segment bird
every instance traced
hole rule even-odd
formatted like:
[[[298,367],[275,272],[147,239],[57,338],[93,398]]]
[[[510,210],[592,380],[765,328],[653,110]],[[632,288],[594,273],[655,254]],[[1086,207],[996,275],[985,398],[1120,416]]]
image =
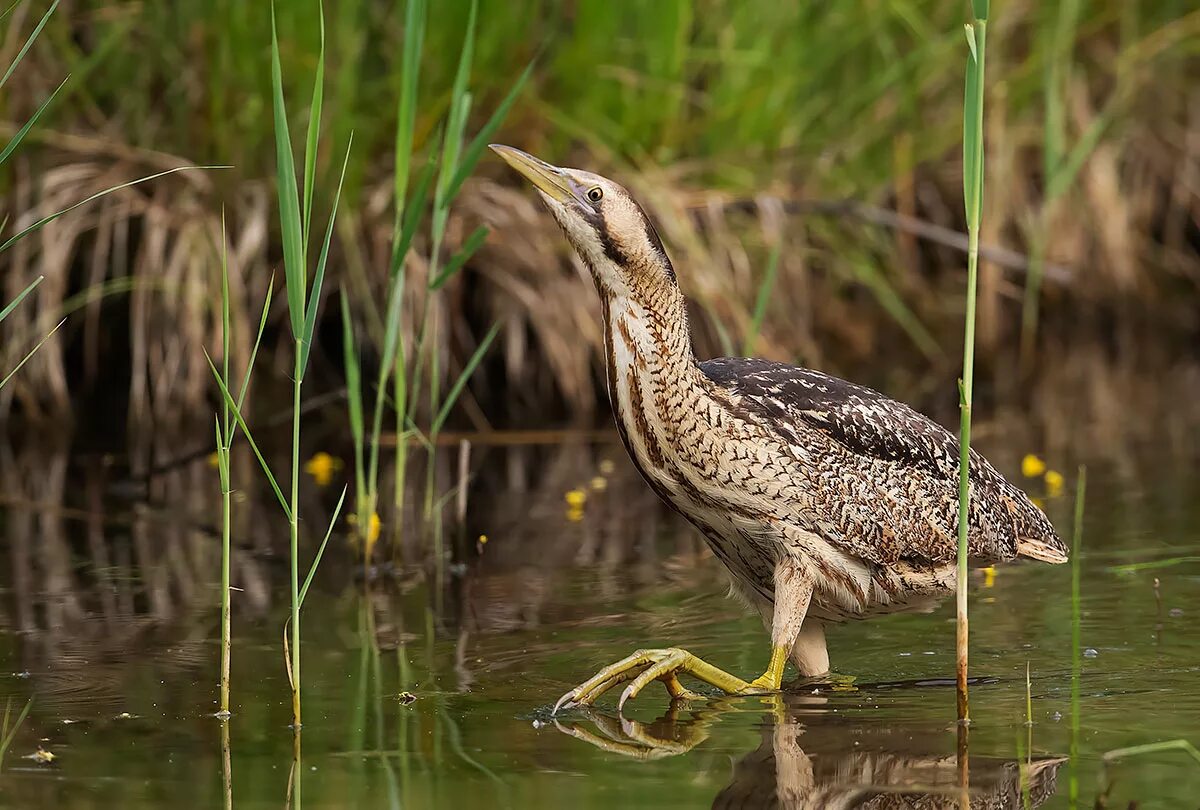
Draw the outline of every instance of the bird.
[[[685,674],[731,695],[778,692],[789,659],[803,678],[829,674],[825,625],[903,611],[928,610],[956,587],[959,445],[958,437],[915,410],[872,389],[814,370],[753,357],[696,360],[688,324],[686,301],[672,262],[652,221],[631,194],[618,183],[588,171],[557,167],[511,146],[492,144],[491,149],[531,184],[590,273],[600,296],[608,396],[620,438],[640,476],[661,499],[697,528],[730,575],[731,592],[760,614],[772,642],[766,671],[748,682],[679,647],[640,649],[564,693],[552,711],[587,705],[622,683],[619,708],[656,680],[663,683],[672,699],[698,697],[678,679]],[[988,565],[1021,557],[1056,564],[1068,561],[1067,549],[1043,511],[973,449],[969,461],[968,549],[971,563]]]

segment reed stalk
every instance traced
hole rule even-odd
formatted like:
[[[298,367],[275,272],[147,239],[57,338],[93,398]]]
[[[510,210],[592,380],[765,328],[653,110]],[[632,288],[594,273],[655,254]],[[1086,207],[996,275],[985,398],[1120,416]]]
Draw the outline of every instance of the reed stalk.
[[[229,444],[231,438],[229,406],[222,397],[217,447],[218,465],[222,497],[221,617],[221,648],[219,717],[226,718],[230,717],[231,627],[230,569],[231,551],[231,498]],[[228,385],[229,375],[229,357],[231,353],[231,331],[228,274],[227,238],[224,216],[222,222],[221,264],[222,344],[222,377]]]
[[[966,26],[969,54],[965,84],[964,115],[964,197],[968,235],[968,270],[964,332],[963,373],[960,383],[960,415],[959,501],[956,594],[956,671],[957,715],[960,723],[969,724],[969,702],[967,686],[969,629],[967,591],[969,545],[970,471],[970,445],[974,368],[974,347],[978,277],[979,233],[982,210],[984,174],[983,124],[985,47],[989,0],[973,0],[974,22]]]
[[[431,154],[411,191],[409,185],[412,165],[420,64],[427,13],[427,0],[409,0],[406,6],[395,136],[393,233],[381,363],[376,380],[375,397],[363,489],[356,491],[356,512],[366,558],[371,554],[371,524],[380,502],[378,487],[381,433],[386,394],[390,387],[395,420],[394,536],[398,541],[403,507],[410,436],[419,435],[430,448],[458,398],[498,332],[495,326],[487,333],[443,399],[437,366],[436,313],[431,311],[435,296],[466,264],[487,239],[488,229],[481,226],[471,233],[456,252],[442,262],[445,230],[452,204],[532,71],[529,65],[470,142],[465,139],[472,97],[468,88],[476,35],[477,2],[472,2],[445,119],[432,141],[441,145],[439,153]],[[407,289],[406,258],[420,225],[432,190],[429,274],[421,294],[420,308],[409,346],[403,338],[401,321]],[[426,400],[429,405],[428,439],[416,428],[417,407]],[[427,478],[426,517],[433,506],[433,477]]]
[[[26,353],[18,363],[6,374],[0,378],[0,390],[4,387],[21,368],[45,343],[58,329],[65,321],[65,317],[48,333],[39,340],[30,351]],[[43,281],[44,276],[39,276],[28,285],[11,301],[0,310],[0,323]]]
[[[229,723],[221,723],[222,768],[223,810],[233,810],[232,764]]]
[[[1040,300],[1049,235],[1058,201],[1067,188],[1071,171],[1066,146],[1066,110],[1072,53],[1081,7],[1080,0],[1063,0],[1057,5],[1054,26],[1048,30],[1049,44],[1043,76],[1043,96],[1045,108],[1045,120],[1043,130],[1043,175],[1046,183],[1043,202],[1038,213],[1030,243],[1031,260],[1023,294],[1019,358],[1026,371],[1033,363],[1039,316]]]
[[[237,431],[237,422],[231,420],[231,406],[240,410],[247,393],[270,308],[273,284],[268,285],[255,339],[241,383],[236,404],[222,396],[221,411],[216,423],[216,454],[222,497],[221,627],[220,708],[216,716],[225,720],[231,716],[229,700],[231,685],[231,485],[230,461],[232,445]],[[232,337],[228,275],[227,244],[224,216],[222,219],[221,270],[222,340],[223,359],[219,380],[223,390],[230,389],[229,358],[231,354]]]
[[[1070,767],[1068,790],[1071,807],[1077,806],[1079,789],[1078,780],[1078,747],[1080,724],[1080,694],[1082,663],[1081,602],[1081,559],[1082,531],[1086,492],[1086,467],[1081,465],[1078,470],[1071,551],[1072,656],[1070,741],[1069,745]]]
[[[743,341],[742,354],[748,357],[753,355],[755,346],[765,319],[766,311],[775,285],[782,248],[782,239],[776,238],[770,249],[765,273],[758,289],[749,327]]]
[[[4,712],[0,722],[0,767],[2,767],[5,756],[33,705],[33,699],[31,696],[13,721],[11,712],[12,704],[11,698],[6,699]]]
[[[291,633],[291,673],[293,724],[298,730],[301,726],[301,667],[298,548],[299,525],[298,510],[298,489],[300,469],[299,454],[302,371],[300,367],[301,341],[297,338],[295,350],[296,359],[293,386],[293,405],[291,471],[291,505],[289,517]]]
[[[324,540],[313,560],[302,589],[299,578],[299,493],[302,384],[310,356],[331,240],[353,139],[351,134],[310,286],[308,274],[307,249],[311,230],[317,154],[320,141],[320,123],[323,94],[325,35],[323,5],[319,2],[320,42],[308,122],[302,186],[297,178],[285,100],[277,30],[272,6],[271,71],[278,196],[283,247],[288,312],[294,346],[290,499],[285,497],[275,477],[255,443],[239,407],[235,406],[224,381],[213,366],[213,370],[224,396],[271,485],[288,520],[290,547],[290,645],[284,632],[285,662],[291,688],[294,730],[301,729],[301,604],[323,553],[344,500],[339,500]]]
[[[402,254],[397,249],[406,244],[403,227],[411,166],[417,107],[418,85],[426,22],[426,0],[408,0],[405,11],[405,23],[395,138],[393,179],[394,185],[395,210],[393,222],[393,263],[390,284],[399,286],[398,297],[402,300],[405,275],[402,270],[408,247]],[[408,411],[406,354],[402,348],[395,352],[394,365],[387,370],[393,374],[393,406],[395,411],[394,486],[394,534],[396,550],[400,547],[399,540],[403,516],[403,503],[407,462],[406,419]],[[422,188],[409,205],[423,206],[426,189]],[[373,450],[378,455],[377,433]]]

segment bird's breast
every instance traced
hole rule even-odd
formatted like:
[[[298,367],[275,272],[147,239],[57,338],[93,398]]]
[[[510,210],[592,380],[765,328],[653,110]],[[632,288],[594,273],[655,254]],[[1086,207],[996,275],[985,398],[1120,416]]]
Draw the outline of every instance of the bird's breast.
[[[753,437],[701,383],[689,352],[675,352],[656,330],[633,312],[613,313],[608,334],[608,375],[610,398],[618,428],[633,462],[654,490],[668,503],[712,537],[712,533],[746,538],[770,551],[766,538],[778,516],[778,504],[788,500],[801,501],[799,488],[781,480],[783,470],[772,468],[781,462],[767,448],[753,446]]]

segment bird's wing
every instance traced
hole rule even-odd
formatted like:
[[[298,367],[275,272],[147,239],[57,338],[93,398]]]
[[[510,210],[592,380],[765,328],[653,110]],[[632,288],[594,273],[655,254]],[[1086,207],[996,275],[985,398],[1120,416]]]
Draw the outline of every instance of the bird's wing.
[[[880,485],[846,489],[846,498],[861,497],[865,502],[840,510],[847,524],[843,529],[865,540],[881,533],[878,542],[868,542],[868,558],[881,563],[914,556],[933,561],[952,560],[956,543],[959,444],[957,436],[915,410],[872,389],[815,371],[761,359],[721,358],[699,364],[704,375],[731,393],[739,404],[794,447],[803,445],[801,430],[818,430],[858,459],[868,462],[880,475]],[[1063,547],[1043,513],[975,451],[970,452],[970,478],[972,487],[971,554],[986,559],[1008,559],[1025,550],[1022,543],[1049,543],[1048,554]],[[883,498],[890,503],[884,507],[870,498]],[[923,518],[925,526],[914,526],[914,517]]]

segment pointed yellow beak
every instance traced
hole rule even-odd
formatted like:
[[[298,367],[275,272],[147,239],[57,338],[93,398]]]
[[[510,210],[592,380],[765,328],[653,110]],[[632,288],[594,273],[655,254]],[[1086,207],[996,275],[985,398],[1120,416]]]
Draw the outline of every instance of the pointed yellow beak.
[[[516,148],[499,144],[489,144],[490,148],[518,172],[531,182],[537,189],[559,203],[565,203],[576,197],[572,181],[562,170]]]

